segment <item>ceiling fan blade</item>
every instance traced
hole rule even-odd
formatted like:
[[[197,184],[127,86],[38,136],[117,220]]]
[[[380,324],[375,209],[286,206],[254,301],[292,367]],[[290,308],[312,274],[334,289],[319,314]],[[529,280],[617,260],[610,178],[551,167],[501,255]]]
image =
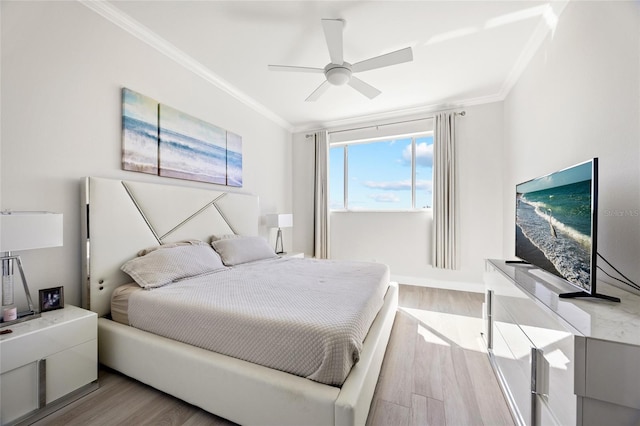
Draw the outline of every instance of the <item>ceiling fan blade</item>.
[[[297,66],[277,65],[268,65],[268,69],[271,71],[297,72],[316,73],[324,73],[324,68],[304,67]]]
[[[332,63],[340,65],[344,63],[343,54],[343,33],[344,21],[340,19],[322,19],[322,24],[330,56],[331,62]]]
[[[305,100],[305,101],[310,102],[316,101],[321,95],[325,93],[328,88],[329,88],[330,84],[326,79],[322,84],[315,89]]]
[[[413,56],[411,47],[407,47],[399,50],[375,57],[357,63],[352,66],[352,72],[360,72],[380,68],[411,61],[413,60]]]
[[[381,94],[381,91],[359,79],[353,76],[352,76],[348,83],[351,87],[358,91],[370,99],[372,99]]]

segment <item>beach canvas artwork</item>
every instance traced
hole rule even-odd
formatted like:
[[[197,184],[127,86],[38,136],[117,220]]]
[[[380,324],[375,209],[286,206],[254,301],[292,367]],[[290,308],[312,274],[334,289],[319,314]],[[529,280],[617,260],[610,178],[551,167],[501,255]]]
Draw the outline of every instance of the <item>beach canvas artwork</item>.
[[[122,168],[126,170],[153,174],[158,175],[158,102],[148,97],[123,87],[122,92]]]
[[[163,176],[226,185],[226,169],[227,155],[225,130],[175,109],[161,104],[159,118],[159,175]]]
[[[146,96],[126,88],[122,88],[122,168],[126,170],[153,174],[163,176],[237,187],[242,187],[242,140],[240,136],[156,101]]]
[[[584,289],[588,292],[591,286],[592,252],[592,200],[591,163],[586,163],[577,167],[518,185],[516,191],[516,256],[533,264],[544,266],[549,271]]]
[[[227,186],[241,187],[243,182],[242,179],[242,138],[238,135],[228,131],[226,133],[227,163]]]

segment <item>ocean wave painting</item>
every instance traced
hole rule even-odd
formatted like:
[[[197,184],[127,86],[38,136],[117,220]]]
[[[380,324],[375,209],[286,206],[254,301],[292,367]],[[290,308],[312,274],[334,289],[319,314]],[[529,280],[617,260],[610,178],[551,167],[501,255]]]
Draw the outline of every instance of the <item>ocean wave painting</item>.
[[[226,185],[226,169],[227,155],[225,130],[165,105],[161,104],[159,118],[159,154],[160,176],[164,176]]]
[[[124,170],[134,171],[158,175],[158,103],[152,99],[123,87],[122,92],[122,165]]]
[[[242,140],[241,136],[189,115],[124,87],[122,93],[122,170],[142,172],[162,176],[239,187],[243,185],[242,170]]]
[[[227,186],[242,187],[242,138],[238,135],[228,131],[226,132],[227,164]]]

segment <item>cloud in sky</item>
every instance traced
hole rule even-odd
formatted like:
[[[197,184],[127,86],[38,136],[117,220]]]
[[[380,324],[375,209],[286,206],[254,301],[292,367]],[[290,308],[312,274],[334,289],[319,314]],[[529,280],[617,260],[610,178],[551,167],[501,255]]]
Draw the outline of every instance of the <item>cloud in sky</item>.
[[[425,142],[416,144],[416,165],[419,167],[432,167],[433,163],[433,144],[428,144]],[[405,165],[411,165],[411,146],[407,145],[402,153],[402,160]]]
[[[431,192],[433,188],[433,182],[430,180],[417,180],[416,183],[416,189],[419,190],[427,190],[425,191]]]
[[[411,190],[411,180],[405,180],[401,181],[389,181],[387,182],[383,181],[381,182],[367,181],[362,184],[367,188],[383,190],[386,191],[407,190]]]
[[[377,202],[392,203],[396,203],[400,201],[400,199],[396,194],[392,193],[380,193],[378,194],[369,194],[368,197],[376,201]]]
[[[379,182],[371,181],[367,181],[363,183],[364,186],[371,189],[376,189],[386,191],[411,190],[411,180],[403,180],[401,181],[386,181]],[[432,181],[424,180],[416,180],[416,190],[423,190],[432,191]]]

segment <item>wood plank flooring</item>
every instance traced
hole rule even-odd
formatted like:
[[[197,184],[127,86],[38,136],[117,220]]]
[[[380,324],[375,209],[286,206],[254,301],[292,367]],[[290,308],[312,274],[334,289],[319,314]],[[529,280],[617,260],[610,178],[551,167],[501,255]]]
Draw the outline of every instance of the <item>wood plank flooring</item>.
[[[513,425],[514,423],[489,362],[480,334],[482,330],[482,294],[409,286],[400,286],[398,311],[378,382],[367,425],[371,426],[392,425],[445,425],[449,426],[490,425]]]
[[[484,298],[482,294],[400,285],[399,307],[366,426],[442,425],[453,426],[491,425],[497,426],[514,424],[483,347],[480,334],[482,327],[481,306]],[[173,425],[177,426],[222,425],[226,426],[234,424],[109,369],[101,367],[99,371],[99,389],[37,422],[36,426],[137,425]]]

